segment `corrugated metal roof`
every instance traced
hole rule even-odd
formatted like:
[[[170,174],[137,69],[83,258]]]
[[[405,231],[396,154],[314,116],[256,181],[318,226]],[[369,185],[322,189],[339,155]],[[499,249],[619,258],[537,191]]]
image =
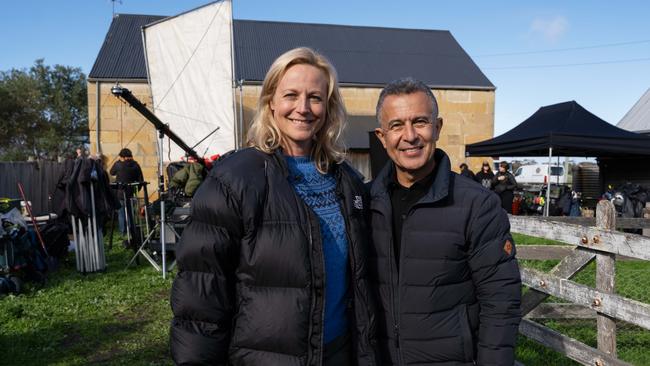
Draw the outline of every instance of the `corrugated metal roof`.
[[[147,80],[147,72],[144,54],[141,29],[145,25],[162,19],[166,16],[159,16],[124,14],[117,14],[113,19],[105,39],[89,75],[89,79],[109,79],[130,80],[136,79]]]
[[[310,46],[328,57],[337,69],[340,82],[347,84],[380,85],[404,76],[411,76],[421,80],[433,87],[447,88],[494,89],[492,84],[448,31],[386,28],[242,20],[234,20],[233,29],[234,33],[235,67],[236,78],[251,82],[262,81],[267,70],[274,59],[285,51],[298,46]],[[120,14],[114,18],[102,47],[89,75],[89,79],[146,79],[147,75],[142,44],[141,27],[166,17],[158,16]]]
[[[634,132],[645,133],[650,132],[650,87],[644,94],[626,114],[617,125],[617,127]]]
[[[266,71],[275,58],[289,49],[300,46],[312,47],[327,56],[337,69],[341,83],[382,85],[400,77],[409,76],[419,79],[434,87],[494,88],[492,84],[476,65],[448,31],[404,29],[260,21],[238,20],[234,24],[235,65],[238,78],[255,81],[262,81]]]

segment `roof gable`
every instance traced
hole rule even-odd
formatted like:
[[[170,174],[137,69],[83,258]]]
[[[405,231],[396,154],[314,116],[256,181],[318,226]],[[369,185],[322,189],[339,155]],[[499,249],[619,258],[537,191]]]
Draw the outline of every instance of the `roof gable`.
[[[650,132],[650,88],[644,94],[626,114],[616,126],[629,131],[633,131],[641,133],[646,133]]]
[[[243,20],[233,20],[233,30],[236,79],[252,82],[261,82],[269,66],[276,57],[289,49],[301,46],[311,47],[326,55],[335,66],[342,84],[383,85],[392,80],[406,76],[411,76],[423,81],[432,87],[445,88],[494,89],[492,84],[448,31],[386,28]],[[142,27],[165,18],[161,16],[118,14],[114,18],[89,76],[90,79],[147,80],[147,74],[141,34]]]
[[[404,29],[260,21],[236,20],[234,24],[235,64],[238,79],[262,81],[267,70],[273,60],[286,51],[299,46],[312,47],[326,56],[334,65],[337,70],[340,82],[346,84],[372,84],[381,85],[405,76],[410,76],[423,81],[433,87],[445,87],[494,88],[492,84],[460,46],[448,31]]]
[[[166,16],[159,16],[124,14],[117,14],[113,19],[101,48],[89,75],[89,79],[108,79],[131,80],[135,79],[146,80],[147,74],[141,30],[143,26],[162,19]]]

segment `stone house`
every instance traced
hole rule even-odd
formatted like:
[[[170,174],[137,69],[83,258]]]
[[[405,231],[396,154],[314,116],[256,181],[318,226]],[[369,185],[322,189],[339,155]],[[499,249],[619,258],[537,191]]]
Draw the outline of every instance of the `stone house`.
[[[331,60],[338,72],[342,95],[348,112],[348,124],[344,137],[351,163],[367,177],[371,177],[369,134],[376,126],[375,107],[381,88],[389,81],[408,75],[421,80],[430,86],[439,103],[440,115],[445,121],[438,146],[449,154],[455,169],[462,162],[467,162],[473,170],[479,169],[482,158],[465,158],[465,145],[493,137],[495,88],[454,38],[449,31],[258,21],[234,19],[233,26],[234,71],[237,82],[234,92],[236,122],[240,131],[239,136],[244,136],[253,114],[266,70],[273,60],[286,50],[300,46],[309,46],[321,52]],[[146,181],[155,182],[158,164],[157,149],[157,135],[153,126],[130,107],[111,95],[110,88],[117,83],[126,88],[147,105],[152,105],[142,41],[141,27],[164,18],[159,16],[120,14],[115,16],[88,79],[88,103],[91,151],[107,155],[109,165],[122,147],[129,147],[142,166]]]

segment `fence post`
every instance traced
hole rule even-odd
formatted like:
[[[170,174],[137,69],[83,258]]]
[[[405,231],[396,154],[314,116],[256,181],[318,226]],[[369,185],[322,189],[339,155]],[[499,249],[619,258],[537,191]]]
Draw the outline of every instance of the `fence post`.
[[[614,254],[602,252],[598,252],[596,259],[596,289],[608,293],[614,293],[616,260]],[[597,339],[598,349],[615,357],[616,357],[616,325],[614,319],[604,314],[598,313],[597,318]],[[596,217],[596,226],[601,229],[615,230],[616,211],[612,202],[606,200],[602,200],[597,204]],[[602,299],[594,299],[593,304],[597,311]],[[600,238],[590,238],[597,247]]]
[[[646,202],[645,204],[645,208],[643,210],[643,218],[646,219],[650,219],[650,202]],[[643,231],[641,231],[641,235],[646,236],[650,236],[650,229],[643,229]]]

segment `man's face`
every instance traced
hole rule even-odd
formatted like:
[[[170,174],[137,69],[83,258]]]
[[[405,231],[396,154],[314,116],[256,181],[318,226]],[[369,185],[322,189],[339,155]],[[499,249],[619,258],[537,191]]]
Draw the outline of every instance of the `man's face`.
[[[395,164],[397,171],[397,177],[400,184],[407,186],[423,178],[432,171],[435,165],[434,154],[442,125],[442,120],[434,116],[433,105],[428,96],[422,92],[416,92],[411,94],[391,95],[385,98],[381,109],[379,118],[381,127],[374,131],[386,150],[388,155]]]

